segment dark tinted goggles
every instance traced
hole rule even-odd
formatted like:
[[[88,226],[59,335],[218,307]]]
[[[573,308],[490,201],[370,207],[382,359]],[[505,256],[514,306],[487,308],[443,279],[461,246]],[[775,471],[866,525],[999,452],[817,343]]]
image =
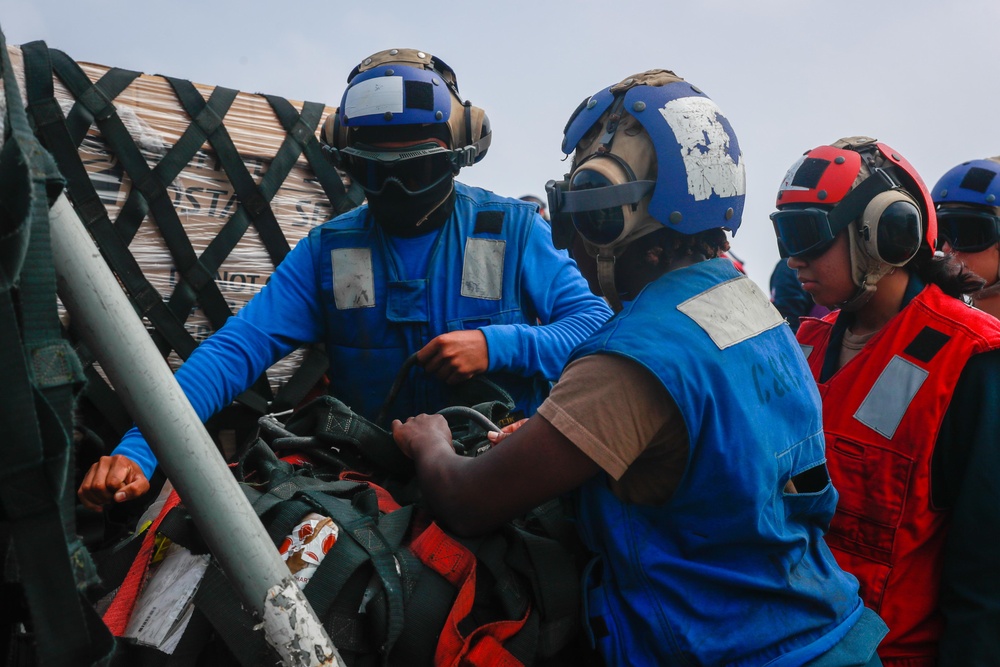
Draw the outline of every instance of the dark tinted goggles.
[[[941,209],[937,213],[939,239],[948,243],[954,251],[971,253],[983,251],[1000,241],[1000,217],[984,211],[952,209]]]
[[[360,145],[344,148],[343,167],[368,194],[381,194],[388,183],[394,182],[403,188],[408,194],[417,195],[429,190],[454,173],[453,152],[434,143],[429,143],[408,147],[404,150],[394,151]]]
[[[779,252],[782,258],[790,256],[817,256],[823,254],[832,244],[841,227],[831,222],[828,212],[822,209],[809,207],[800,209],[787,209],[774,212],[770,216],[778,241]]]

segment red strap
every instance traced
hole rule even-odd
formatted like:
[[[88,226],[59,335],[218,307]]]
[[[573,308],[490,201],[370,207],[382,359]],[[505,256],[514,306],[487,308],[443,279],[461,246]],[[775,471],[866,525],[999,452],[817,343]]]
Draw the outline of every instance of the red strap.
[[[476,559],[472,552],[443,532],[436,523],[431,523],[410,545],[411,551],[427,566],[442,576],[458,589],[458,594],[443,627],[436,650],[434,663],[437,667],[518,666],[522,664],[501,645],[522,629],[530,613],[530,605],[521,619],[495,622],[478,627],[465,637],[459,630],[458,624],[471,613],[475,599],[476,577]]]
[[[395,500],[387,490],[373,483],[367,475],[353,471],[344,471],[339,475],[339,479],[344,480],[365,482],[375,491],[379,510],[384,513],[389,513],[402,508]]]
[[[104,615],[103,620],[114,636],[119,637],[123,635],[146,577],[153,551],[157,529],[167,513],[181,502],[177,492],[172,490],[162,509],[145,533],[141,547],[114,599]]]

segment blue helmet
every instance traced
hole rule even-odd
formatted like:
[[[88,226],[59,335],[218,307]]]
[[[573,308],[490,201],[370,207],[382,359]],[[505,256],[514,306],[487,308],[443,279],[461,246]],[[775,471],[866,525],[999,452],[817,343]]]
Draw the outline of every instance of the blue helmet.
[[[412,49],[389,49],[365,58],[351,73],[339,108],[327,118],[322,134],[323,142],[340,153],[358,143],[355,130],[385,130],[380,135],[390,139],[398,135],[392,133],[414,129],[438,137],[446,143],[449,157],[456,171],[481,160],[489,147],[491,136],[490,123],[483,110],[460,98],[455,73],[447,64],[425,52]],[[407,159],[407,155],[394,154],[385,160],[392,163]],[[370,151],[359,157],[371,159]]]
[[[942,241],[946,241],[953,251],[971,253],[980,252],[1000,242],[1000,156],[989,159],[974,160],[962,163],[945,173],[933,188],[932,196],[938,211],[939,229]]]
[[[996,158],[972,160],[965,162],[951,169],[941,177],[932,190],[932,195],[935,205],[958,203],[995,207],[1000,206],[1000,157]]]
[[[745,201],[745,171],[738,140],[727,118],[701,90],[666,70],[652,70],[628,78],[589,97],[578,107],[566,125],[562,150],[566,154],[574,153],[573,170],[562,182],[551,181],[547,186],[553,220],[562,215],[556,242],[565,241],[570,217],[569,239],[575,229],[590,246],[618,250],[636,238],[661,226],[689,235],[719,227],[735,232],[740,224]]]

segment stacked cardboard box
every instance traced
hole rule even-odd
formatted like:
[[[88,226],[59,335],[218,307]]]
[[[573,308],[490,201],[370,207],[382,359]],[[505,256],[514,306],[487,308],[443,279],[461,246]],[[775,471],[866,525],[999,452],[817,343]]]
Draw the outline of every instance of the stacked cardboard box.
[[[195,254],[200,255],[237,210],[238,197],[212,146],[207,141],[166,189]],[[113,100],[114,107],[147,164],[153,169],[192,124],[169,82],[161,76],[140,75]],[[239,92],[222,121],[241,159],[254,181],[259,184],[287,135],[270,104],[262,95]],[[293,247],[312,227],[334,217],[334,209],[305,157],[301,154],[269,204],[289,246]],[[232,312],[236,312],[264,286],[275,267],[257,232],[251,225],[219,268],[214,279]],[[112,221],[116,219],[130,193],[132,181],[96,124],[92,124],[77,152]],[[177,268],[151,212],[142,222],[128,246],[144,274],[165,301],[170,298],[179,278]],[[199,343],[214,330],[199,306],[186,319],[185,328]],[[273,389],[283,384],[299,363],[300,353],[295,353],[269,370],[268,377]],[[57,75],[53,77],[54,95],[66,117],[77,101]],[[8,47],[23,96],[26,90],[22,52],[18,47]],[[89,63],[77,63],[93,83],[99,80],[111,68]],[[212,94],[213,86],[193,84],[206,100]],[[170,354],[170,362],[175,368],[182,362],[175,352]],[[293,101],[292,106],[299,112],[303,103]],[[326,106],[321,118],[333,110]]]

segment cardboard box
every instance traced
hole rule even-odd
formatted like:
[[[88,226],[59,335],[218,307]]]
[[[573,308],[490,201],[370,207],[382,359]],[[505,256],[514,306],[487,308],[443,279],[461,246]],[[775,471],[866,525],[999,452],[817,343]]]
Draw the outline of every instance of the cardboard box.
[[[206,142],[166,189],[194,252],[200,255],[237,210],[238,203],[234,188],[211,144]],[[153,169],[187,130],[191,120],[165,77],[141,75],[113,100],[114,107],[147,164]],[[287,135],[268,101],[262,95],[238,93],[222,122],[254,182],[259,184]],[[334,209],[304,156],[300,156],[269,203],[289,247],[293,247],[315,226],[335,216]],[[255,228],[251,225],[219,268],[214,279],[231,311],[236,313],[264,286],[275,267]],[[116,220],[128,196],[133,183],[95,123],[78,148],[79,156],[112,221]],[[179,279],[178,270],[152,214],[147,214],[128,246],[145,276],[165,301],[169,299]],[[269,382],[274,390],[287,381],[302,357],[298,351],[268,370]],[[186,319],[185,328],[199,343],[214,331],[206,315],[197,306]],[[66,117],[77,101],[58,76],[53,76],[54,95]],[[21,91],[25,95],[22,52],[17,46],[8,48]],[[78,63],[91,82],[97,82],[111,68],[89,63]],[[208,99],[215,87],[194,83],[203,98]],[[174,369],[182,362],[175,352],[168,357]],[[332,108],[325,106],[318,128]],[[297,111],[301,111],[303,102],[290,101]]]

